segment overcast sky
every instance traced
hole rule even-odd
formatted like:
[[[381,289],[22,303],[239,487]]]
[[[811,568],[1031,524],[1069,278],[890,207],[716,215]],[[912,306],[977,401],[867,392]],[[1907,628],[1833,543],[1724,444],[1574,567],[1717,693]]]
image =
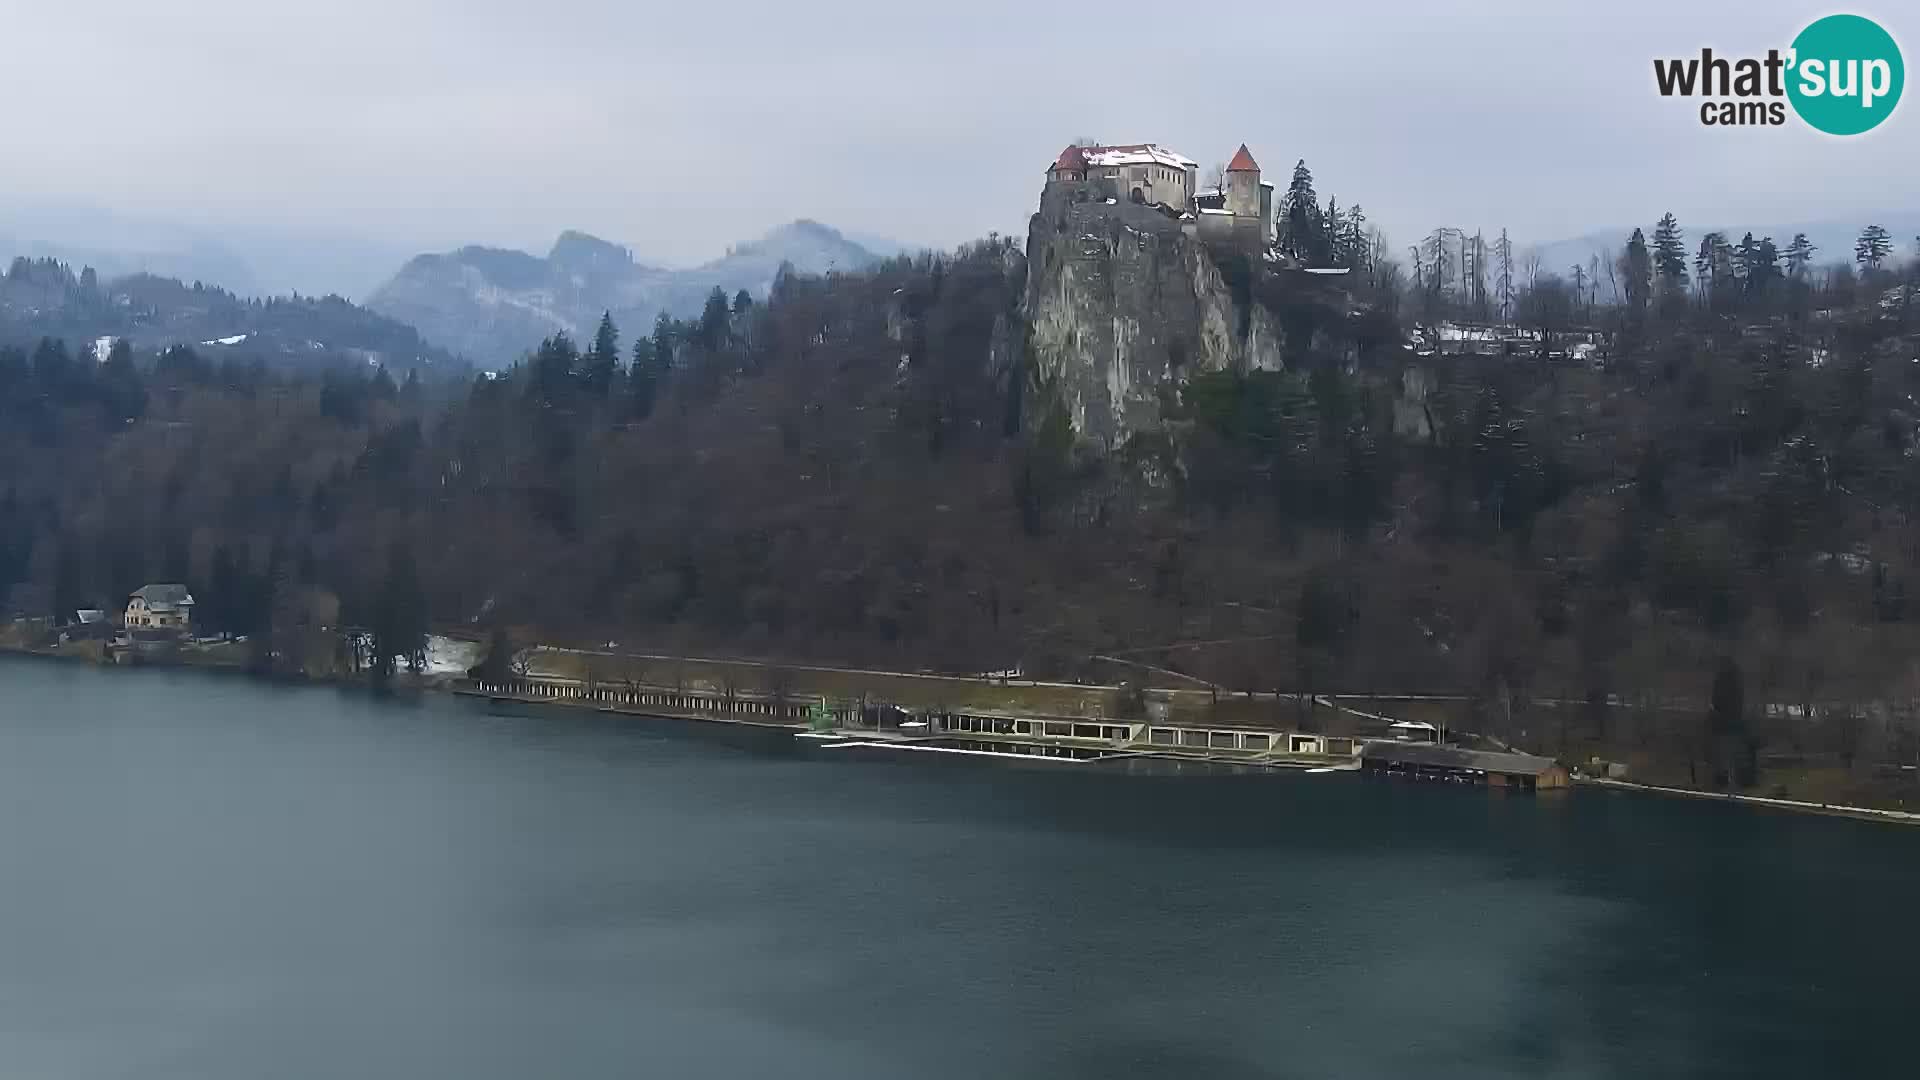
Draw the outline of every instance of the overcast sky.
[[[294,6],[266,0],[0,0],[0,39],[9,103],[0,113],[0,199],[53,199],[213,224],[297,224],[367,233],[427,249],[477,241],[543,250],[561,228],[579,228],[632,245],[643,259],[690,263],[795,216],[939,247],[997,230],[1023,230],[1048,162],[1072,136],[1157,142],[1211,165],[1245,141],[1276,183],[1304,156],[1324,195],[1362,203],[1400,248],[1436,223],[1511,230],[1517,238],[1548,240],[1674,210],[1685,222],[1792,221],[1914,207],[1920,164],[1920,104],[1906,102],[1871,135],[1833,140],[1803,128],[1704,129],[1693,106],[1654,94],[1651,58],[1784,47],[1825,3],[1608,0],[1552,12],[1545,0],[1508,4],[1214,2],[1202,5],[976,0],[927,6],[907,0],[537,0],[331,0]],[[1853,10],[1878,18],[1915,53],[1920,11],[1883,1]]]

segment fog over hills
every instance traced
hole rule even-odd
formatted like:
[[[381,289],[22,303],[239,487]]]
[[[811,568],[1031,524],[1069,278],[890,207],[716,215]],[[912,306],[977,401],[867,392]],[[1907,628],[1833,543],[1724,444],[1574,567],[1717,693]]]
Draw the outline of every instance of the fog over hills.
[[[579,339],[589,336],[604,311],[631,334],[649,328],[662,310],[679,318],[697,314],[707,295],[717,286],[730,296],[741,289],[763,297],[784,263],[803,273],[858,270],[871,265],[882,256],[832,228],[810,220],[800,220],[773,229],[757,240],[737,245],[720,258],[689,269],[671,269],[637,261],[630,249],[575,230],[563,233],[545,257],[509,249],[475,246],[411,258],[395,277],[368,297],[368,308],[418,328],[426,338],[487,366],[508,365],[552,333],[565,332]]]
[[[0,265],[16,257],[57,259],[79,270],[90,265],[105,281],[141,273],[217,285],[241,297],[260,297],[293,294],[363,298],[387,278],[392,266],[412,253],[408,247],[351,229],[324,229],[287,225],[207,225],[161,217],[130,214],[86,205],[17,201],[0,203]]]

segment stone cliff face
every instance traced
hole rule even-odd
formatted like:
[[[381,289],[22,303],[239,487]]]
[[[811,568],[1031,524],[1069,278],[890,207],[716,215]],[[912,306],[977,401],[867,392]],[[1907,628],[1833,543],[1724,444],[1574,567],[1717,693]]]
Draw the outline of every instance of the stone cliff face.
[[[1058,403],[1081,438],[1109,452],[1160,424],[1163,399],[1194,374],[1211,371],[1280,370],[1283,340],[1277,324],[1262,307],[1239,301],[1201,241],[1186,234],[1179,223],[1156,210],[1122,201],[1111,203],[1095,184],[1051,183],[1030,223],[1025,311],[1029,329],[1028,356],[1035,409]]]

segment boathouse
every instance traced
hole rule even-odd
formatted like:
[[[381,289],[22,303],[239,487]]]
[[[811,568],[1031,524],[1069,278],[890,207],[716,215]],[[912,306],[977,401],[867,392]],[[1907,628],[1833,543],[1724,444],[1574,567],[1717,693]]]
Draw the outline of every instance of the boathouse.
[[[1527,790],[1547,790],[1568,787],[1568,772],[1554,760],[1525,754],[1490,752],[1420,743],[1377,742],[1366,745],[1361,754],[1361,767],[1367,774],[1450,781]]]

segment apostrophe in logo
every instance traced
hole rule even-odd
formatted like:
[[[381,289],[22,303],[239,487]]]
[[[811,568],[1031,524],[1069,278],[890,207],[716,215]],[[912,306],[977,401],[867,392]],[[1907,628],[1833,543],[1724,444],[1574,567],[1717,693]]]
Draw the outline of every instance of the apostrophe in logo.
[[[1887,30],[1863,16],[1840,14],[1820,18],[1802,30],[1787,50],[1769,49],[1764,57],[1736,59],[1715,56],[1711,48],[1703,48],[1698,57],[1654,60],[1656,86],[1663,97],[1703,97],[1698,114],[1703,126],[1777,126],[1786,123],[1788,103],[1802,120],[1819,131],[1835,135],[1856,135],[1872,129],[1884,121],[1898,103],[1904,84],[1904,64],[1897,44]]]
[[[1794,40],[1788,62],[1792,71],[1787,92],[1796,114],[1816,129],[1832,135],[1853,135],[1868,131],[1886,119],[1900,100],[1904,82],[1904,66],[1898,46],[1887,31],[1871,20],[1855,15],[1841,14],[1824,17],[1807,26]]]

